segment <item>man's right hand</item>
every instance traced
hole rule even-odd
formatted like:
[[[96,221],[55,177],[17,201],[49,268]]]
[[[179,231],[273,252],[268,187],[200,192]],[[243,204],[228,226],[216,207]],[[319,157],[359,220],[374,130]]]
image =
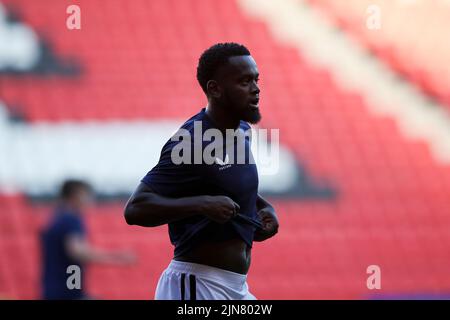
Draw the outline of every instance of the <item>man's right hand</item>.
[[[211,220],[221,224],[225,223],[238,214],[240,206],[230,198],[226,196],[205,196],[205,200],[202,208],[205,216]]]

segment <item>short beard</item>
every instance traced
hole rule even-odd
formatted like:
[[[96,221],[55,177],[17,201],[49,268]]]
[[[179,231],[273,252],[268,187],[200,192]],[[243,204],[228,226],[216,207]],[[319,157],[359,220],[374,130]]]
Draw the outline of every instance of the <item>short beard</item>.
[[[237,110],[233,110],[233,112],[239,116],[240,120],[247,122],[251,124],[255,124],[259,123],[262,117],[258,107],[258,109],[254,110],[254,111],[250,109],[247,111],[242,112],[242,111]],[[228,106],[232,106],[234,105],[233,100],[229,98],[229,97],[226,92],[223,98],[223,104],[221,105]]]
[[[262,117],[258,108],[257,110],[250,112],[249,113],[245,115],[245,119],[241,119],[251,124],[255,124],[259,123]]]

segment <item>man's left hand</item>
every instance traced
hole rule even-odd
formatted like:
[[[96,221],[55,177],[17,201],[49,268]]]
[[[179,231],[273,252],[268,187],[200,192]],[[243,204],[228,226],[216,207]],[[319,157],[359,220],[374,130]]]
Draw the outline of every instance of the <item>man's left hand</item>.
[[[260,242],[268,239],[274,236],[278,231],[279,224],[275,213],[272,208],[262,208],[258,213],[262,223],[263,227],[262,229],[256,229],[254,236],[254,241]]]

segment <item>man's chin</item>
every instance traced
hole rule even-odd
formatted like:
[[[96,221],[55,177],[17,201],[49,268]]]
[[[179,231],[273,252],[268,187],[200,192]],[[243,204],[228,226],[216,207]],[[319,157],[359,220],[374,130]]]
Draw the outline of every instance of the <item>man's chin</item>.
[[[255,124],[259,123],[262,118],[258,108],[257,110],[253,110],[245,114],[245,115],[242,120],[243,120],[251,124]]]

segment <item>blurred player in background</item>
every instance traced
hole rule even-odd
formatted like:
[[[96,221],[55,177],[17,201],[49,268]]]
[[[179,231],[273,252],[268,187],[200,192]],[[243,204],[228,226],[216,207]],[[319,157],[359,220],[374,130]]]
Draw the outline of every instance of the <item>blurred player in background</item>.
[[[126,221],[130,224],[150,227],[168,224],[171,242],[175,245],[174,258],[159,280],[155,295],[155,299],[197,300],[228,299],[233,300],[256,299],[249,291],[246,280],[251,258],[252,241],[263,241],[275,235],[278,230],[278,221],[273,207],[258,194],[258,175],[256,166],[251,160],[250,139],[244,141],[245,163],[230,163],[228,153],[222,154],[213,164],[174,163],[172,154],[179,142],[172,139],[167,142],[163,148],[159,162],[144,178],[128,202],[125,211]],[[204,52],[200,58],[197,70],[197,78],[208,99],[208,106],[188,120],[181,128],[196,140],[195,124],[202,124],[202,134],[208,129],[214,129],[224,133],[229,129],[235,132],[251,130],[248,123],[257,123],[261,118],[259,110],[259,73],[255,62],[247,48],[237,43],[215,44]],[[240,150],[234,138],[231,142],[232,150]],[[202,140],[200,147],[206,147]]]
[[[84,289],[85,265],[89,263],[100,263],[121,265],[134,263],[134,256],[131,252],[121,251],[107,251],[91,246],[87,239],[87,233],[83,218],[83,212],[93,201],[93,194],[90,186],[85,182],[77,180],[69,180],[63,183],[60,194],[61,200],[52,217],[50,222],[41,235],[41,244],[43,265],[42,270],[42,299],[88,299],[89,297]],[[81,289],[68,289],[67,280],[71,273],[67,273],[67,268],[74,265],[80,267],[81,283]]]

